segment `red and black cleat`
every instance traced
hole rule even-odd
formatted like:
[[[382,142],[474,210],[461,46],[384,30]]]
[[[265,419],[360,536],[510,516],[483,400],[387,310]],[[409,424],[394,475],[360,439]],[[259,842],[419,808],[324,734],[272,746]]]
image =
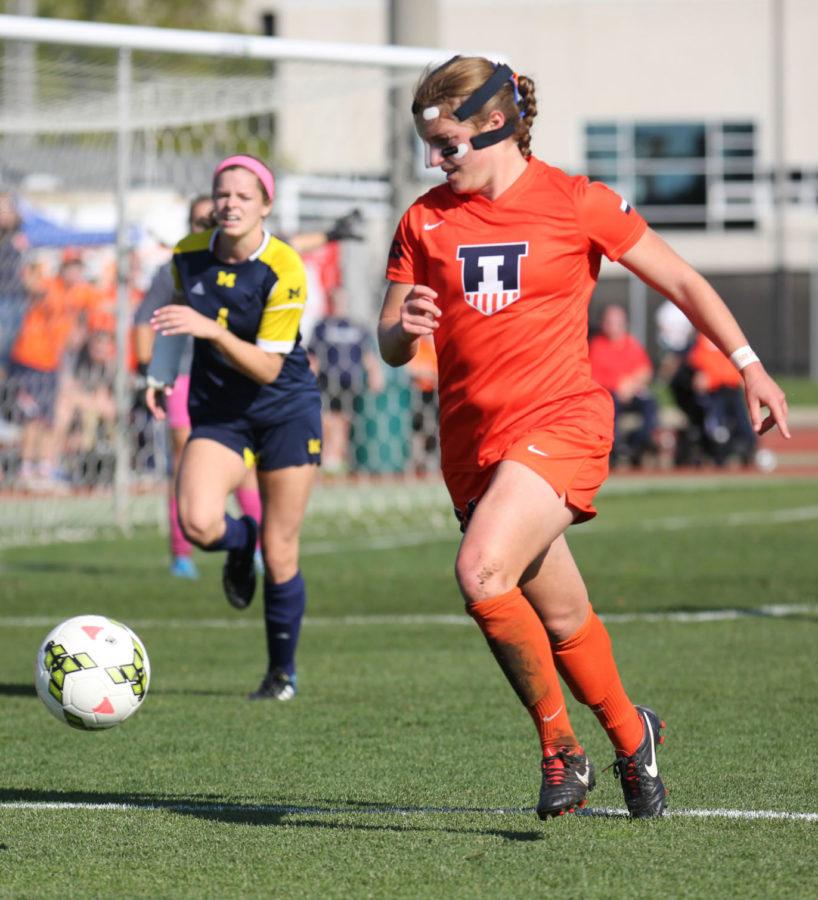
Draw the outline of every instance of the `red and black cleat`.
[[[542,781],[537,813],[540,819],[562,816],[584,806],[587,801],[587,795],[595,785],[594,769],[587,756],[581,748],[571,748],[563,747],[552,753],[545,753],[542,762]]]
[[[633,818],[651,818],[663,815],[667,805],[667,791],[659,775],[656,754],[656,746],[664,743],[664,737],[660,731],[667,726],[650,708],[636,705],[636,708],[644,724],[643,739],[632,755],[617,758],[613,765],[614,775],[619,778],[628,810]]]

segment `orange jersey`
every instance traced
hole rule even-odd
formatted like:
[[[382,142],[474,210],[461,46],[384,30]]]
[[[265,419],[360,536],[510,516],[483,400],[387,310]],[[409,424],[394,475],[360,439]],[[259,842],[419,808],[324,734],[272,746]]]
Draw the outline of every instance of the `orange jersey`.
[[[66,346],[82,314],[93,308],[97,301],[98,293],[92,285],[82,282],[68,287],[59,276],[44,284],[43,297],[32,302],[25,315],[12,350],[11,358],[19,364],[42,371],[56,371],[59,367]]]
[[[588,351],[588,304],[598,277],[602,253],[614,261],[636,244],[647,227],[644,219],[610,188],[580,176],[573,177],[532,157],[525,172],[495,201],[479,195],[457,195],[444,183],[419,198],[403,216],[393,241],[386,275],[392,282],[427,285],[437,291],[442,315],[434,338],[438,360],[442,465],[445,472],[494,464],[517,438],[527,433],[561,424],[579,426],[605,438],[611,436],[613,419],[611,395],[592,380]]]
[[[688,355],[688,363],[693,369],[704,374],[707,380],[707,390],[713,391],[723,387],[735,388],[742,384],[743,378],[728,357],[711,341],[702,334],[698,334],[695,342]]]

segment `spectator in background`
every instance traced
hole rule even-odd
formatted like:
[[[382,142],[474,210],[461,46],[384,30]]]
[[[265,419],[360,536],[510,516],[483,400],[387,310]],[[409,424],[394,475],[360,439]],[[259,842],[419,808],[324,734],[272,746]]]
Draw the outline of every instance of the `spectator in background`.
[[[305,267],[307,279],[307,301],[301,321],[300,329],[304,346],[309,344],[315,324],[326,314],[327,297],[342,284],[341,259],[341,241],[349,240],[358,241],[364,240],[361,231],[363,216],[357,208],[333,221],[328,231],[317,230],[300,232],[288,237],[283,237],[302,257]]]
[[[4,190],[0,195],[0,377],[8,374],[11,349],[18,333],[25,311],[27,292],[24,282],[22,250],[24,246],[24,239],[21,230],[21,220],[12,195]],[[4,405],[0,397],[0,409]]]
[[[645,452],[651,448],[658,415],[658,404],[650,389],[653,373],[653,367],[647,352],[638,340],[628,332],[627,313],[621,305],[612,304],[605,307],[602,314],[599,333],[592,337],[589,344],[589,354],[593,379],[609,391],[614,401],[614,441],[610,462],[626,460],[636,467],[641,465]],[[639,422],[637,427],[626,432],[623,428],[622,415],[627,413],[636,414]]]
[[[16,388],[15,412],[21,421],[21,484],[31,490],[54,486],[57,462],[62,449],[56,442],[53,430],[55,409],[66,350],[81,343],[77,335],[99,299],[96,289],[85,280],[82,260],[74,251],[66,251],[57,278],[42,280],[32,287],[31,301],[24,315],[17,338],[12,348],[9,378]]]
[[[98,482],[104,453],[112,454],[116,413],[114,382],[117,362],[115,333],[108,320],[107,314],[101,318],[92,314],[88,319],[87,331],[69,370],[64,370],[61,376],[57,398],[53,431],[53,446],[60,448],[61,474],[75,482]],[[67,467],[68,463],[73,463],[70,472]]]
[[[683,364],[671,382],[671,388],[678,405],[687,415],[690,425],[688,433],[677,446],[677,464],[695,462],[692,452],[696,445],[719,466],[724,465],[732,454],[738,456],[744,465],[748,465],[754,460],[757,438],[746,411],[741,375],[713,342],[699,333]]]
[[[384,376],[375,349],[373,337],[365,327],[347,317],[344,288],[337,288],[329,295],[327,304],[328,312],[314,327],[308,349],[311,366],[317,377],[322,399],[322,419],[323,443],[322,466],[328,474],[337,474],[347,470],[350,431],[354,415],[359,409],[360,396],[366,391],[381,393],[384,388]]]
[[[412,457],[416,474],[426,474],[436,470],[439,463],[437,451],[437,436],[439,413],[437,393],[438,369],[433,337],[424,335],[419,338],[417,353],[406,365],[411,379],[412,397]]]
[[[696,337],[696,330],[688,318],[676,304],[664,299],[656,311],[656,339],[663,357],[671,356],[675,358],[668,377],[663,378],[664,381],[669,381],[679,362],[685,358]]]

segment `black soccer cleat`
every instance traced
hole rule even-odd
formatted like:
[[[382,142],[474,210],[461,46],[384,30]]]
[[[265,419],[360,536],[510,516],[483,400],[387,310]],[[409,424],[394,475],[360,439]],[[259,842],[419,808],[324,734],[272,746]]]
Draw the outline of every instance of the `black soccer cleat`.
[[[246,515],[242,518],[248,522],[251,538],[245,547],[228,551],[223,570],[223,586],[226,598],[234,608],[242,610],[247,608],[252,601],[255,592],[257,579],[254,558],[258,532],[258,527],[255,521],[251,516]]]
[[[662,816],[667,806],[667,791],[659,775],[656,757],[656,746],[665,742],[660,730],[666,726],[651,709],[637,705],[636,709],[644,723],[644,735],[642,741],[632,755],[617,758],[613,765],[614,775],[619,778],[628,810],[632,818],[649,818]]]
[[[274,669],[267,672],[258,689],[248,695],[248,699],[253,700],[271,699],[281,701],[288,701],[294,699],[296,695],[296,676],[287,674],[279,669]]]
[[[594,787],[596,783],[594,769],[587,756],[582,748],[575,748],[577,752],[571,752],[571,748],[563,747],[554,753],[544,755],[542,762],[542,781],[539,800],[536,811],[541,820],[563,815],[585,806],[587,795]]]

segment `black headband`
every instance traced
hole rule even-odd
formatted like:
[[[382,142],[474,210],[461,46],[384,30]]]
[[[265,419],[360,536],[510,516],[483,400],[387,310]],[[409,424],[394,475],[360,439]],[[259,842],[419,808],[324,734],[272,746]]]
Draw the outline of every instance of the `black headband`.
[[[516,130],[516,121],[508,121],[498,129],[486,132],[481,132],[470,138],[470,142],[474,150],[479,150],[497,143],[514,134]]]
[[[479,111],[500,89],[506,81],[513,79],[513,71],[508,65],[504,64],[497,67],[490,77],[461,104],[452,114],[461,122],[469,118]]]

